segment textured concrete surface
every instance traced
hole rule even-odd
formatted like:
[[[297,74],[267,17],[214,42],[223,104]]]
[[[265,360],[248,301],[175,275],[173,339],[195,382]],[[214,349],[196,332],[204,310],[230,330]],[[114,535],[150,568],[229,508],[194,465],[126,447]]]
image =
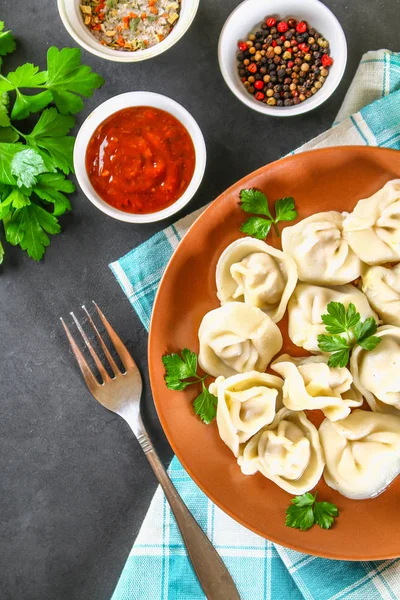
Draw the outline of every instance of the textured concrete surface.
[[[0,273],[0,383],[1,397],[0,442],[1,471],[0,482],[0,597],[4,600],[109,600],[155,489],[155,480],[138,445],[125,424],[94,402],[84,386],[59,324],[59,317],[95,297],[136,357],[145,379],[145,418],[156,447],[166,464],[172,455],[156,417],[146,376],[147,335],[106,265],[155,233],[168,223],[138,226],[114,221],[96,210],[79,191],[72,197],[73,212],[62,219],[63,233],[53,239],[44,261],[37,265],[17,249],[8,248],[6,262]],[[314,112],[292,119],[274,119],[252,112],[233,96],[220,76],[217,60],[217,42],[221,27],[238,0],[203,0],[191,29],[175,47],[153,60],[134,65],[107,63],[85,52],[83,60],[104,76],[107,84],[86,103],[77,125],[95,105],[118,93],[142,89],[166,94],[184,105],[195,117],[205,135],[209,162],[201,188],[187,208],[186,213],[208,202],[243,175],[279,157],[329,127],[336,114],[363,51],[385,47],[398,51],[398,1],[333,0],[327,2],[344,27],[349,47],[349,59],[345,77],[332,98]],[[55,0],[0,0],[0,16],[18,37],[18,51],[4,62],[6,72],[27,60],[44,67],[46,50],[50,45],[75,46],[59,19]]]

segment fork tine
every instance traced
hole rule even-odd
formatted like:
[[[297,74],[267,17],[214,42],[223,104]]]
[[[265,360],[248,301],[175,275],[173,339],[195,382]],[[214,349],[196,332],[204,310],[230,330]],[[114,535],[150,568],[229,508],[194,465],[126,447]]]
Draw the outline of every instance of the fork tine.
[[[122,374],[119,368],[108,349],[97,327],[87,309],[84,304],[82,307],[88,319],[88,320],[94,331],[98,339],[104,353],[104,354],[108,360],[111,367],[115,375],[116,376]]]
[[[69,329],[62,318],[60,318],[62,324],[71,347],[83,376],[89,389],[92,393],[95,388],[99,386],[99,384],[82,353],[76,343]]]
[[[103,379],[104,384],[105,383],[111,380],[111,379],[93,347],[86,335],[81,325],[73,312],[70,312],[71,315],[88,349]]]
[[[136,367],[136,364],[122,341],[110,324],[102,312],[99,308],[95,301],[92,301],[105,327],[124,366],[127,370]]]

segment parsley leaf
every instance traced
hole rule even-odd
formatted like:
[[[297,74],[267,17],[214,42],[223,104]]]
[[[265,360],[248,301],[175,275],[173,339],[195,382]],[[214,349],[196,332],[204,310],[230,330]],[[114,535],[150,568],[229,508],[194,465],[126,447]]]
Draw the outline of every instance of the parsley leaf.
[[[55,103],[58,109],[62,114],[77,113],[83,108],[83,102],[80,96],[91,97],[95,89],[101,86],[104,82],[103,78],[93,72],[89,66],[85,65],[81,65],[81,50],[77,48],[64,48],[60,50],[54,46],[48,49],[47,58],[47,76],[46,87],[51,91]]]
[[[33,95],[24,95],[16,88],[16,99],[12,109],[11,116],[12,119],[20,120],[28,117],[32,113],[40,112],[44,108],[51,102],[53,98],[51,92],[46,91]]]
[[[39,71],[39,67],[34,65],[31,63],[25,63],[24,65],[20,66],[13,72],[8,73],[6,78],[12,85],[14,89],[21,87],[27,88],[32,87],[37,87],[45,83],[47,78],[47,73],[44,71]]]
[[[381,338],[380,338],[376,336],[370,336],[370,337],[363,339],[359,340],[358,343],[362,348],[368,351],[372,350],[381,342]]]
[[[333,504],[328,502],[315,502],[314,507],[314,517],[315,523],[319,525],[322,529],[327,529],[331,528],[334,522],[335,518],[339,516],[339,512],[337,507]]]
[[[366,350],[372,350],[382,340],[375,335],[377,328],[377,324],[374,318],[370,317],[363,321],[354,304],[350,303],[347,309],[341,302],[330,302],[327,307],[327,313],[321,316],[322,321],[325,325],[326,331],[332,335],[322,334],[318,335],[318,347],[324,352],[331,352],[332,354],[327,362],[330,367],[346,367],[349,360],[351,350],[357,343]],[[344,333],[344,336],[337,334]]]
[[[164,355],[161,359],[166,370],[166,376],[173,380],[173,379],[178,380],[193,377],[197,377],[197,359],[196,355],[186,348],[181,351],[182,357],[177,354]],[[192,355],[196,356],[196,361],[193,360]],[[193,364],[196,367],[193,369]]]
[[[73,171],[73,149],[76,138],[67,135],[70,130],[74,125],[75,121],[74,117],[70,116],[60,115],[54,107],[46,110],[41,114],[39,120],[30,134],[25,137],[27,144],[37,149],[50,160],[50,164],[62,171],[67,175]]]
[[[272,220],[272,216],[269,210],[268,201],[264,193],[254,188],[249,189],[244,189],[240,191],[241,208],[246,212],[250,213],[266,215]]]
[[[325,352],[333,352],[337,350],[345,349],[349,349],[349,342],[343,337],[339,335],[333,335],[319,334],[317,340],[318,338],[318,345],[321,350]]]
[[[14,51],[16,47],[16,43],[13,35],[11,31],[4,31],[5,25],[3,21],[0,21],[0,56],[4,56]],[[1,66],[1,61],[0,64]]]
[[[162,361],[166,371],[164,378],[168,389],[179,391],[186,389],[189,385],[202,383],[202,391],[195,399],[193,404],[195,413],[199,416],[204,423],[209,424],[214,418],[216,414],[217,398],[211,394],[204,383],[204,380],[210,375],[206,374],[202,377],[197,374],[197,355],[185,347],[181,352],[181,356],[177,353],[167,354],[162,357]]]
[[[199,415],[204,423],[208,424],[214,419],[216,415],[217,399],[213,394],[212,395],[202,381],[202,391],[200,395],[195,399],[193,406],[194,406],[195,414]]]
[[[278,221],[290,221],[296,219],[298,213],[294,207],[294,199],[290,197],[280,198],[275,203],[275,219],[271,214],[268,203],[268,200],[264,193],[254,187],[249,189],[244,189],[240,191],[240,206],[245,212],[260,215],[264,215],[268,218],[260,217],[250,217],[240,228],[241,231],[260,239],[265,239],[269,232],[272,224],[279,238],[280,234],[277,225]]]
[[[3,262],[5,253],[4,251],[4,248],[1,242],[0,243],[0,266]]]
[[[31,148],[24,148],[13,156],[11,163],[11,172],[16,177],[17,185],[20,187],[24,186],[29,188],[37,183],[37,176],[46,171],[46,167],[41,156],[36,151]]]
[[[241,225],[240,230],[241,231],[258,239],[264,240],[267,236],[270,230],[272,222],[259,217],[251,217]]]
[[[55,234],[60,232],[60,226],[56,217],[49,213],[41,207],[33,203],[15,211],[11,218],[6,225],[6,240],[13,245],[19,244],[23,250],[26,250],[29,256],[38,262],[43,257],[46,247],[51,243],[47,234]]]
[[[275,204],[275,222],[284,221],[291,221],[297,218],[297,212],[294,207],[295,207],[294,199],[291,197],[284,197],[284,198],[277,200]]]
[[[339,512],[337,508],[334,504],[327,502],[316,502],[317,491],[314,496],[309,492],[291,499],[290,504],[286,511],[285,525],[289,527],[296,528],[304,531],[310,529],[314,524],[318,524],[322,529],[329,529],[333,525],[335,518],[339,516]]]
[[[37,178],[37,184],[34,186],[33,190],[38,197],[46,202],[54,204],[53,214],[59,216],[72,208],[69,200],[62,192],[71,193],[75,191],[75,186],[70,180],[66,179],[62,173],[45,173],[39,175]]]

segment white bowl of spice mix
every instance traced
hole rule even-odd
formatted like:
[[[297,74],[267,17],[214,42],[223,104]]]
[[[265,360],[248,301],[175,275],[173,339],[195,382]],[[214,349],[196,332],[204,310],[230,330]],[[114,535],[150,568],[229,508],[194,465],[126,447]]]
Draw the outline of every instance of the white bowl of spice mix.
[[[170,48],[183,36],[190,26],[197,12],[199,0],[57,0],[59,13],[65,27],[74,40],[83,48],[99,57],[116,62],[136,62],[155,57]]]
[[[347,63],[347,45],[343,29],[335,16],[323,3],[316,0],[245,0],[230,15],[224,25],[220,35],[218,50],[219,64],[224,79],[230,89],[239,100],[254,110],[267,115],[278,117],[292,116],[311,111],[330,97],[341,81]]]

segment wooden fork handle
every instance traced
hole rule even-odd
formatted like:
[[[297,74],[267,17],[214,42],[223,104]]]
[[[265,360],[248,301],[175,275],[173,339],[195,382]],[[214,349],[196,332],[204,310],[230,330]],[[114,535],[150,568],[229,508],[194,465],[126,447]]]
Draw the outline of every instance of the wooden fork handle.
[[[219,555],[209,540],[193,517],[177,492],[168,475],[150,440],[147,435],[141,435],[139,441],[164,492],[175,518],[192,564],[201,585],[208,600],[241,600],[237,589],[227,569]]]

